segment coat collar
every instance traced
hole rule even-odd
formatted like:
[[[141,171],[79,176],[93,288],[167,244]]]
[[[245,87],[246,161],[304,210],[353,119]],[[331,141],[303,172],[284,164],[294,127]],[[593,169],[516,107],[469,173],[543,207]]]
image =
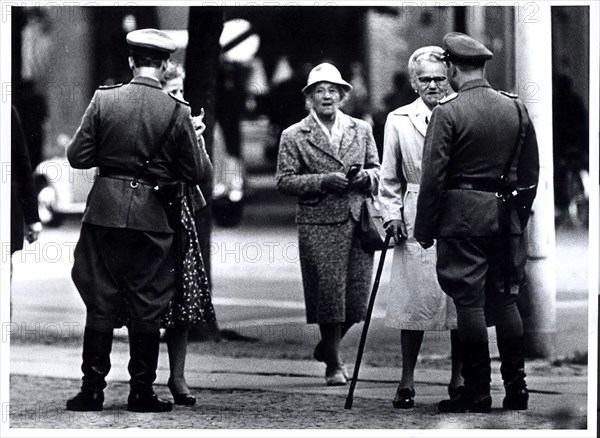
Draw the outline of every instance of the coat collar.
[[[161,90],[162,90],[159,80],[151,77],[143,76],[136,76],[131,80],[130,84],[137,84],[147,86]]]
[[[356,134],[356,122],[350,117],[342,113],[349,121],[346,127],[345,127],[340,146],[339,152],[336,154],[333,150],[326,136],[323,132],[321,128],[310,114],[302,120],[300,130],[307,134],[308,143],[312,146],[320,150],[327,155],[339,162],[343,164],[342,158],[349,151]]]
[[[462,85],[459,89],[458,92],[463,92],[471,89],[483,87],[486,88],[491,88],[491,86],[488,81],[484,78],[479,78],[467,82]]]
[[[411,122],[420,133],[425,136],[427,129],[427,124],[425,123],[424,116],[430,114],[424,114],[426,108],[425,104],[420,97],[413,102],[407,105],[401,107],[391,112],[395,115],[399,115],[408,116]]]

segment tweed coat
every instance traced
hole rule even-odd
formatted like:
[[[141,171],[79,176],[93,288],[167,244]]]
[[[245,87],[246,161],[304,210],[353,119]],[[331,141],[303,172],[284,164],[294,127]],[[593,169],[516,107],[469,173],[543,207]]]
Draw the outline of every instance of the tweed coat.
[[[369,174],[371,190],[376,193],[379,177],[380,166],[371,126],[367,123],[338,112],[347,120],[347,128],[343,134],[338,154],[334,151],[324,133],[312,116],[308,116],[301,121],[284,130],[281,137],[276,178],[279,191],[287,195],[298,197],[296,220],[298,224],[328,224],[345,222],[351,214],[355,221],[359,219],[361,207],[364,197],[363,193],[352,190],[347,191],[342,194],[328,193],[320,187],[325,175],[332,172],[346,173],[352,164],[361,164]]]
[[[357,322],[364,319],[373,266],[373,254],[365,252],[360,245],[357,223],[366,192],[348,190],[341,194],[329,193],[322,189],[321,183],[325,175],[332,172],[346,172],[352,164],[360,164],[368,171],[370,182],[369,192],[376,193],[379,177],[379,161],[371,127],[365,122],[338,112],[338,116],[342,118],[344,129],[338,153],[333,149],[324,133],[311,115],[282,132],[278,159],[277,178],[277,187],[284,194],[298,197],[296,220],[299,226],[299,248],[308,323],[328,323]]]
[[[404,219],[409,238],[398,243],[394,248],[388,297],[386,308],[386,326],[409,330],[447,330],[456,328],[456,310],[453,302],[441,289],[437,281],[435,266],[436,259],[434,247],[425,250],[420,247],[413,235],[417,198],[419,190],[424,139],[427,126],[425,119],[431,112],[420,97],[414,102],[396,109],[389,114],[386,121],[384,133],[384,144],[379,195],[384,215],[384,220]]]

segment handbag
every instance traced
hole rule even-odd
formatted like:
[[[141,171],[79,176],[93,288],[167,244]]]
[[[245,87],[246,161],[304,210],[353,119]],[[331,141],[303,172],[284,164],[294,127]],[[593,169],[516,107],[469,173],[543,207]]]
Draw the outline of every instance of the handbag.
[[[382,250],[386,247],[385,243],[386,233],[382,211],[378,202],[374,198],[373,196],[367,196],[362,204],[361,209],[359,227],[361,245],[364,251],[369,252],[373,252]]]

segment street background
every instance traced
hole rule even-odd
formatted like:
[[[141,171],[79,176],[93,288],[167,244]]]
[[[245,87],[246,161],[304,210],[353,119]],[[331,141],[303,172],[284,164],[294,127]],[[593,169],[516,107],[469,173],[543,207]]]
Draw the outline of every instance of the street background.
[[[589,147],[590,131],[597,128],[597,98],[590,103],[590,79],[596,88],[597,42],[597,7],[547,6],[529,1],[512,7],[451,6],[281,7],[267,8],[136,7],[17,7],[9,9],[11,25],[11,101],[21,114],[32,158],[44,230],[39,241],[15,255],[12,282],[12,316],[3,320],[2,341],[10,341],[9,403],[3,407],[13,430],[58,428],[145,428],[207,429],[257,428],[394,429],[394,434],[415,428],[422,437],[427,429],[509,429],[514,437],[534,429],[584,429],[595,425],[595,418],[588,418],[588,405],[595,411],[588,373],[589,339],[596,339],[596,316],[589,313],[597,284],[588,296],[590,257],[588,250],[589,150],[597,163],[597,150]],[[543,164],[534,217],[530,225],[537,235],[529,267],[537,267],[535,303],[542,342],[534,343],[547,354],[526,364],[532,406],[527,412],[505,412],[500,409],[503,394],[493,330],[490,334],[493,363],[493,412],[488,415],[439,415],[435,404],[445,396],[450,365],[448,333],[427,333],[416,374],[416,407],[407,413],[390,408],[400,374],[400,332],[384,326],[391,253],[382,279],[352,411],[342,409],[347,387],[329,388],[324,385],[324,366],[310,357],[319,336],[317,327],[306,325],[294,219],[294,200],[277,194],[273,178],[280,130],[306,115],[301,90],[310,67],[325,61],[334,63],[355,89],[344,111],[370,122],[381,153],[385,117],[389,111],[415,99],[405,72],[409,55],[419,46],[439,43],[450,30],[468,33],[494,50],[486,71],[492,87],[521,95],[536,126]],[[180,48],[173,58],[187,68],[186,93],[194,114],[206,109],[207,146],[217,170],[214,183],[202,188],[211,200],[216,223],[209,246],[214,302],[222,341],[206,340],[206,330],[197,330],[189,347],[187,379],[199,402],[192,408],[176,408],[170,414],[134,414],[126,412],[128,347],[126,330],[117,330],[103,413],[65,412],[64,403],[80,386],[81,341],[86,311],[70,279],[73,250],[79,235],[80,219],[94,171],[74,173],[65,161],[65,150],[96,87],[130,80],[125,33],[148,26],[170,31]],[[352,371],[362,325],[355,326],[343,341],[342,355]],[[156,388],[160,395],[169,398],[167,350],[163,343]],[[8,249],[3,247],[3,273],[8,271]],[[201,228],[201,239],[208,243],[208,221]]]
[[[587,229],[559,228],[557,235],[557,273],[558,295],[555,358],[527,362],[528,382],[532,392],[530,410],[525,413],[504,412],[498,408],[503,392],[492,332],[494,414],[490,415],[440,416],[434,407],[445,395],[450,366],[448,333],[426,333],[416,374],[417,405],[413,411],[402,412],[392,409],[391,403],[400,375],[399,331],[384,326],[388,268],[385,272],[377,299],[352,411],[342,409],[348,387],[329,388],[324,385],[324,365],[312,360],[312,350],[319,338],[317,326],[305,324],[303,299],[292,200],[279,195],[264,174],[249,178],[254,188],[239,228],[214,228],[212,250],[213,298],[223,341],[190,342],[186,377],[199,402],[192,408],[176,408],[170,415],[126,413],[128,344],[125,330],[117,330],[104,412],[98,414],[65,412],[63,403],[77,391],[80,384],[81,341],[85,318],[84,307],[69,277],[73,250],[80,229],[79,216],[70,217],[60,228],[45,230],[37,244],[30,245],[14,258],[12,323],[4,331],[11,334],[10,427],[57,428],[254,428],[343,428],[423,429],[454,428],[578,429],[586,427],[588,324],[587,268]],[[343,356],[352,371],[362,325],[352,328],[342,345]],[[166,347],[163,343],[157,381],[157,392],[168,399],[168,366]],[[267,208],[270,213],[268,222],[262,213]]]

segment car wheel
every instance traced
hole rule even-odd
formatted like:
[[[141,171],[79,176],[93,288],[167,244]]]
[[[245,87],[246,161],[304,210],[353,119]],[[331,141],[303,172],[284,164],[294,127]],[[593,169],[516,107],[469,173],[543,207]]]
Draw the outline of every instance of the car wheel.
[[[42,179],[37,181],[37,191],[38,213],[42,224],[49,227],[58,226],[62,221],[62,216],[56,212],[56,207],[57,197],[56,190],[45,180]]]

